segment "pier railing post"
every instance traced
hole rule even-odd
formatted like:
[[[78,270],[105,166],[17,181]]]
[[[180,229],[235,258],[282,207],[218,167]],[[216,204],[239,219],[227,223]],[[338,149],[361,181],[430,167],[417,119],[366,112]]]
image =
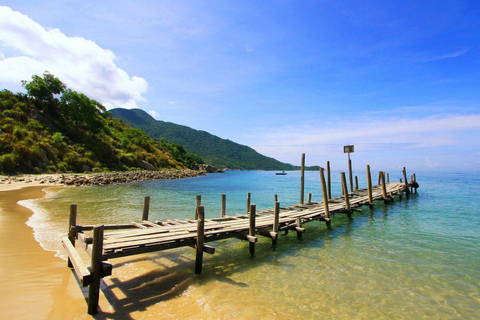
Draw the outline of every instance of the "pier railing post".
[[[368,197],[368,201],[370,206],[373,206],[372,186],[371,176],[370,167],[369,165],[366,166],[367,170],[367,179]]]
[[[330,229],[331,227],[330,217],[328,203],[328,197],[326,188],[326,184],[324,174],[325,169],[324,168],[320,168],[320,176],[321,180],[322,192],[324,206],[325,216],[325,220],[328,228]]]
[[[330,161],[327,161],[327,177],[328,193],[328,199],[331,199],[331,176],[330,165]]]
[[[222,201],[221,208],[221,216],[222,218],[226,216],[226,194],[222,194],[221,197]]]
[[[359,190],[358,181],[358,176],[355,176],[355,191]]]
[[[388,199],[387,191],[386,189],[385,172],[381,172],[381,177],[382,191],[382,195],[384,200],[387,201]]]
[[[144,199],[144,204],[142,218],[143,221],[147,221],[149,217],[149,212],[150,200],[150,196],[146,196]]]
[[[407,168],[403,167],[403,178],[404,176],[405,190],[407,191],[405,191],[407,195],[409,194],[408,183],[406,169]]]
[[[301,168],[301,178],[300,195],[300,204],[303,204],[304,202],[304,189],[305,175],[304,177],[305,171],[305,153],[302,153]]]
[[[200,205],[201,207],[201,195],[197,195],[196,198],[196,203],[195,216],[195,220],[199,219],[198,218],[198,211],[197,209]]]
[[[255,236],[256,232],[256,225],[255,227],[256,221],[256,205],[251,203],[249,213],[250,211],[249,222],[249,237],[248,235],[249,243],[249,250],[251,255],[253,256],[255,252],[255,243],[257,239]]]
[[[75,247],[75,242],[77,234],[76,227],[75,229],[76,224],[77,214],[77,205],[73,203],[70,207],[69,225],[68,232],[68,237],[73,246]],[[68,267],[73,269],[73,265],[69,258],[68,260]]]
[[[205,218],[204,207],[202,206],[198,206],[197,209],[197,228],[196,251],[195,273],[199,275],[202,271],[203,258],[204,240],[204,228]]]
[[[348,159],[349,167],[349,175],[350,189],[352,193],[353,191],[353,179],[352,166],[352,162],[350,158],[350,152],[349,155],[349,161]]]
[[[88,305],[88,314],[93,315],[98,312],[98,307],[100,288],[100,284],[102,275],[103,245],[104,226],[100,225],[93,228],[93,238],[91,260],[91,282],[89,286]]]
[[[272,245],[275,246],[276,246],[278,241],[279,225],[279,221],[280,203],[277,201],[276,200],[274,207],[274,217],[273,230],[271,235],[272,237]]]
[[[341,175],[342,187],[345,199],[345,210],[346,208],[348,218],[351,219],[351,211],[350,207],[348,190],[346,180],[346,176],[344,172],[341,172]]]

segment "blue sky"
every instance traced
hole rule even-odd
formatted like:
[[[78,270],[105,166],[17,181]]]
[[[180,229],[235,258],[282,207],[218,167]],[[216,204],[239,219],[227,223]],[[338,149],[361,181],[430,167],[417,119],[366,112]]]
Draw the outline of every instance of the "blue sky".
[[[480,1],[134,1],[16,1],[2,1],[0,12],[0,87],[21,91],[20,81],[48,69],[71,87],[100,101],[108,107],[140,107],[158,119],[190,126],[252,147],[263,154],[298,165],[302,151],[307,154],[307,165],[323,164],[330,159],[333,169],[344,169],[346,160],[342,145],[355,144],[354,165],[361,171],[367,163],[378,169],[394,170],[405,166],[414,170],[480,170]]]

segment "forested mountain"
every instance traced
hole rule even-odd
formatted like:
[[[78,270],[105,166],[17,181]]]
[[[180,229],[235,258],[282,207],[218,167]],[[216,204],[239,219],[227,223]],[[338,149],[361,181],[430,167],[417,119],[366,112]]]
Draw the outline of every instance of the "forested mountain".
[[[81,172],[95,168],[103,171],[114,170],[184,168],[203,161],[197,156],[187,154],[180,146],[172,144],[162,144],[157,140],[150,137],[139,129],[135,129],[115,118],[98,102],[69,89],[57,78],[46,72],[43,77],[33,76],[31,82],[22,82],[28,94],[14,93],[7,90],[0,91],[0,173]]]
[[[110,110],[113,116],[121,119],[125,122],[133,127],[143,130],[152,137],[165,140],[183,146],[187,152],[193,153],[199,155],[207,163],[221,168],[226,167],[233,169],[252,170],[287,170],[292,169],[292,165],[284,163],[269,157],[260,154],[251,148],[211,134],[207,132],[193,129],[189,127],[168,122],[156,120],[143,110],[139,109],[124,109],[118,108]]]

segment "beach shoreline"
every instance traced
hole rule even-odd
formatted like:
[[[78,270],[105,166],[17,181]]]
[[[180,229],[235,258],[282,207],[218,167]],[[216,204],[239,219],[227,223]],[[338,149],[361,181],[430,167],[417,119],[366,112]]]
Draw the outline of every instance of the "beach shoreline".
[[[37,187],[58,186],[94,186],[134,182],[139,181],[162,179],[177,179],[197,177],[208,173],[202,170],[178,169],[169,169],[171,170],[157,171],[140,170],[134,171],[126,171],[99,173],[65,173],[43,174],[23,174],[8,176],[4,175],[0,175],[0,191],[18,190],[25,187],[29,187],[33,186]]]
[[[26,223],[33,212],[29,209],[19,205],[18,201],[30,199],[37,199],[45,197],[44,186],[32,186],[25,183],[23,189],[20,184],[15,184],[8,190],[0,190],[0,243],[1,247],[0,276],[2,283],[0,290],[0,318],[5,319],[65,319],[66,313],[70,319],[89,319],[85,312],[86,306],[84,298],[70,269],[66,267],[66,262],[60,258],[56,257],[54,252],[44,250],[35,239],[33,231]]]

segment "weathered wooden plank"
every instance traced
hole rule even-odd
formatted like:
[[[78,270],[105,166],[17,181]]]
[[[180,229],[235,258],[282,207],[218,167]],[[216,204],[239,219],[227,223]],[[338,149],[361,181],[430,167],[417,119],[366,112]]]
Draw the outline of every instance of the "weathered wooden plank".
[[[85,287],[89,285],[91,281],[91,276],[90,272],[85,265],[83,261],[76,250],[73,246],[68,237],[62,238],[62,243],[72,264],[72,268],[73,268],[82,286]]]

